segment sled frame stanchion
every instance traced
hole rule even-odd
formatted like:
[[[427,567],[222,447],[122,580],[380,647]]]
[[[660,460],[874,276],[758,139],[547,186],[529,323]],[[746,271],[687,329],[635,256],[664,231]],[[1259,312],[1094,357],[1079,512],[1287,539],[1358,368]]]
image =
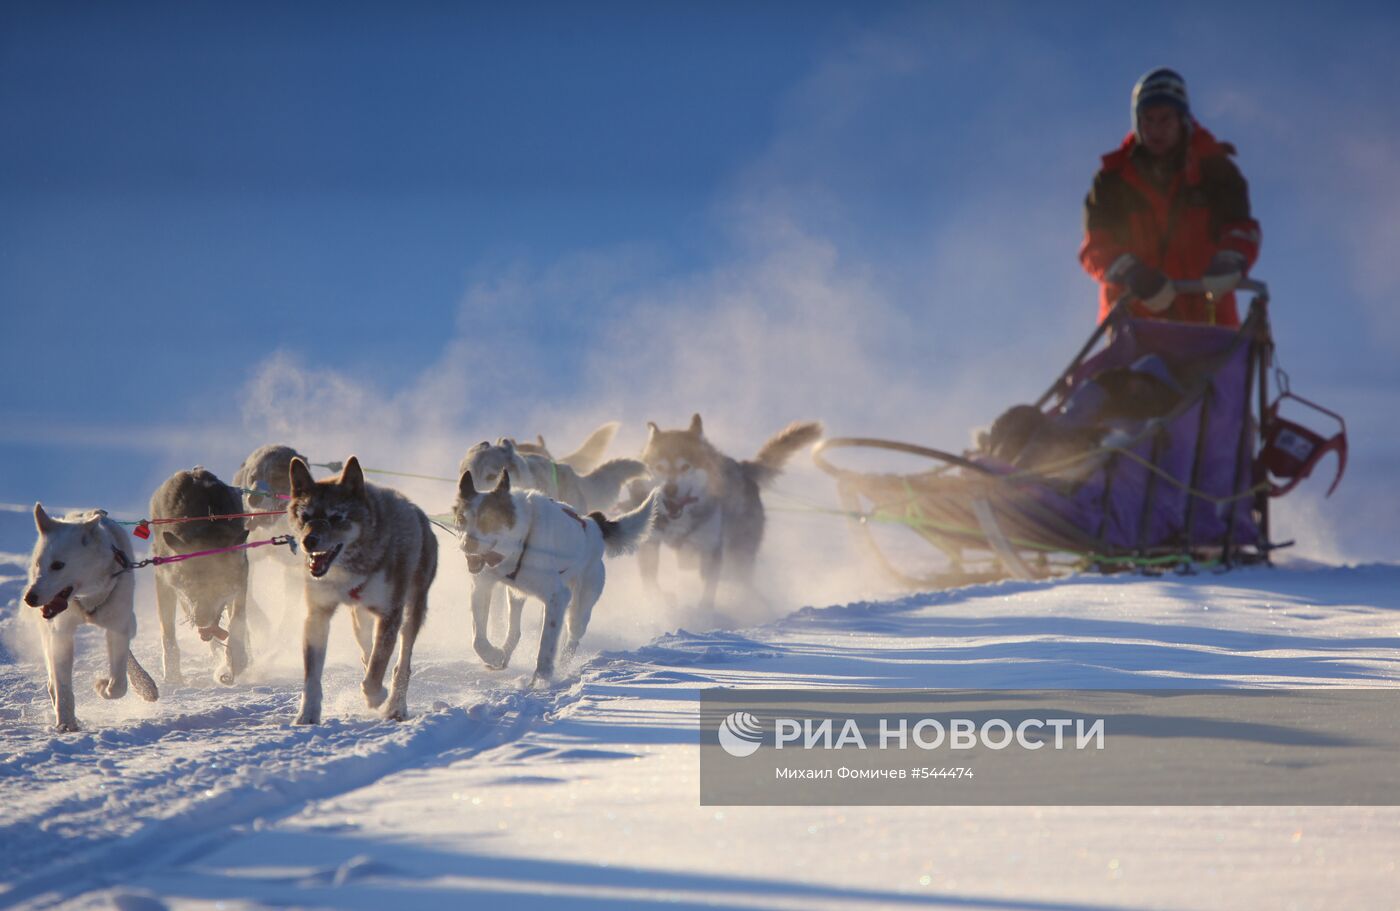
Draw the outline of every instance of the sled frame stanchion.
[[[1272,331],[1268,315],[1269,298],[1266,291],[1254,299],[1252,306],[1258,308],[1261,327],[1261,335],[1257,352],[1258,368],[1258,447],[1263,448],[1266,431],[1264,420],[1268,407],[1268,373],[1271,366],[1273,349]],[[1256,494],[1255,507],[1259,514],[1260,528],[1262,545],[1260,549],[1262,559],[1265,564],[1271,564],[1272,542],[1270,524],[1270,493],[1265,489]]]
[[[1213,379],[1203,390],[1200,401],[1200,415],[1197,428],[1190,480],[1190,488],[1192,492],[1187,494],[1184,516],[1185,551],[1195,557],[1195,525],[1199,499],[1195,492],[1199,489],[1200,477],[1205,457],[1205,446],[1214,399],[1216,394]]]

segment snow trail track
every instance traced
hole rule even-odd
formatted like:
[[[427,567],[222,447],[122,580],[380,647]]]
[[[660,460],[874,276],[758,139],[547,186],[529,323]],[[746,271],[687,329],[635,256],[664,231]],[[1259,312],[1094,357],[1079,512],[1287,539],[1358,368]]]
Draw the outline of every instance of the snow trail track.
[[[153,907],[458,905],[470,896],[506,898],[519,907],[790,907],[847,909],[914,905],[957,908],[1328,907],[1345,894],[1356,908],[1388,895],[1400,842],[1400,812],[1393,808],[708,808],[697,804],[696,698],[709,686],[1033,688],[1395,686],[1400,680],[1400,567],[1381,565],[1149,579],[1080,577],[1057,583],[1008,583],[798,611],[780,620],[737,632],[671,633],[639,646],[597,653],[552,690],[526,689],[533,650],[529,627],[511,671],[493,674],[459,650],[439,648],[416,662],[407,723],[376,721],[363,706],[344,630],[339,661],[327,665],[325,724],[293,727],[300,678],[283,665],[228,689],[207,682],[208,652],[186,648],[186,686],[163,693],[159,703],[103,702],[90,689],[100,656],[97,638],[80,643],[75,682],[84,732],[51,734],[41,671],[26,658],[0,655],[0,904]],[[145,624],[138,652],[158,679],[152,624]],[[1197,836],[1208,828],[1216,842],[1203,854]]]

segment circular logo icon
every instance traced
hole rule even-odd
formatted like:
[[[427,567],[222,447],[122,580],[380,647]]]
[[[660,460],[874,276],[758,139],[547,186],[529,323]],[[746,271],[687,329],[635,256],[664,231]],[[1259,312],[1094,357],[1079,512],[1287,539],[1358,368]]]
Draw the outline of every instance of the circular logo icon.
[[[727,753],[737,758],[748,757],[757,751],[763,742],[763,726],[753,715],[746,712],[734,712],[727,716],[718,726],[718,737],[720,744]]]

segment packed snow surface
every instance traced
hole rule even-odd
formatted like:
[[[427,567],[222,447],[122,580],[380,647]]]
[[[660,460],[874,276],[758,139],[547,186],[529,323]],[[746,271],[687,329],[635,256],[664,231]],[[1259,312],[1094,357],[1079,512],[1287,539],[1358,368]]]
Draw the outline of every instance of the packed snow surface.
[[[552,689],[529,689],[536,633],[530,626],[509,671],[488,672],[464,644],[465,605],[435,605],[410,687],[410,721],[380,722],[363,706],[348,621],[339,618],[326,678],[326,721],[314,728],[292,726],[300,687],[296,661],[269,655],[260,673],[227,689],[208,679],[212,661],[191,630],[181,630],[187,685],[163,691],[159,702],[103,701],[91,689],[102,656],[97,635],[81,635],[75,685],[83,732],[56,735],[19,595],[25,557],[9,554],[0,568],[5,648],[0,669],[0,904],[92,908],[457,907],[495,899],[520,908],[937,908],[1043,911],[1088,908],[1367,908],[1393,905],[1400,851],[1400,811],[1395,808],[1223,807],[784,808],[700,806],[698,793],[697,696],[706,687],[1068,688],[1394,686],[1400,679],[1400,566],[1295,567],[1152,578],[1083,576],[1050,583],[1007,583],[799,610],[773,621],[731,631],[676,632],[639,639],[614,600],[577,662]],[[154,612],[137,601],[142,628],[134,651],[160,680]]]

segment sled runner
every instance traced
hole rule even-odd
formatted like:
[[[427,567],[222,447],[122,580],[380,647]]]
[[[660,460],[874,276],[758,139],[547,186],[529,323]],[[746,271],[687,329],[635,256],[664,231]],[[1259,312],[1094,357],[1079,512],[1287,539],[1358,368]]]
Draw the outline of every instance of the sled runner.
[[[864,438],[833,438],[814,450],[816,464],[836,480],[839,499],[859,541],[890,576],[913,587],[940,587],[1006,578],[1038,578],[1072,570],[1154,570],[1266,562],[1277,545],[1269,538],[1269,499],[1289,493],[1330,452],[1339,457],[1334,490],[1345,468],[1347,448],[1343,418],[1292,393],[1280,370],[1278,398],[1271,403],[1268,381],[1273,355],[1266,285],[1246,280],[1238,288],[1254,295],[1247,318],[1239,329],[1131,318],[1123,298],[1039,401],[1012,409],[998,420],[977,450],[956,454],[906,443]],[[830,457],[838,448],[867,461],[897,453],[935,463],[915,472],[861,471],[835,464]],[[1286,402],[1335,419],[1338,431],[1329,437],[1279,415]],[[1199,291],[1199,282],[1177,282],[1180,292]]]

